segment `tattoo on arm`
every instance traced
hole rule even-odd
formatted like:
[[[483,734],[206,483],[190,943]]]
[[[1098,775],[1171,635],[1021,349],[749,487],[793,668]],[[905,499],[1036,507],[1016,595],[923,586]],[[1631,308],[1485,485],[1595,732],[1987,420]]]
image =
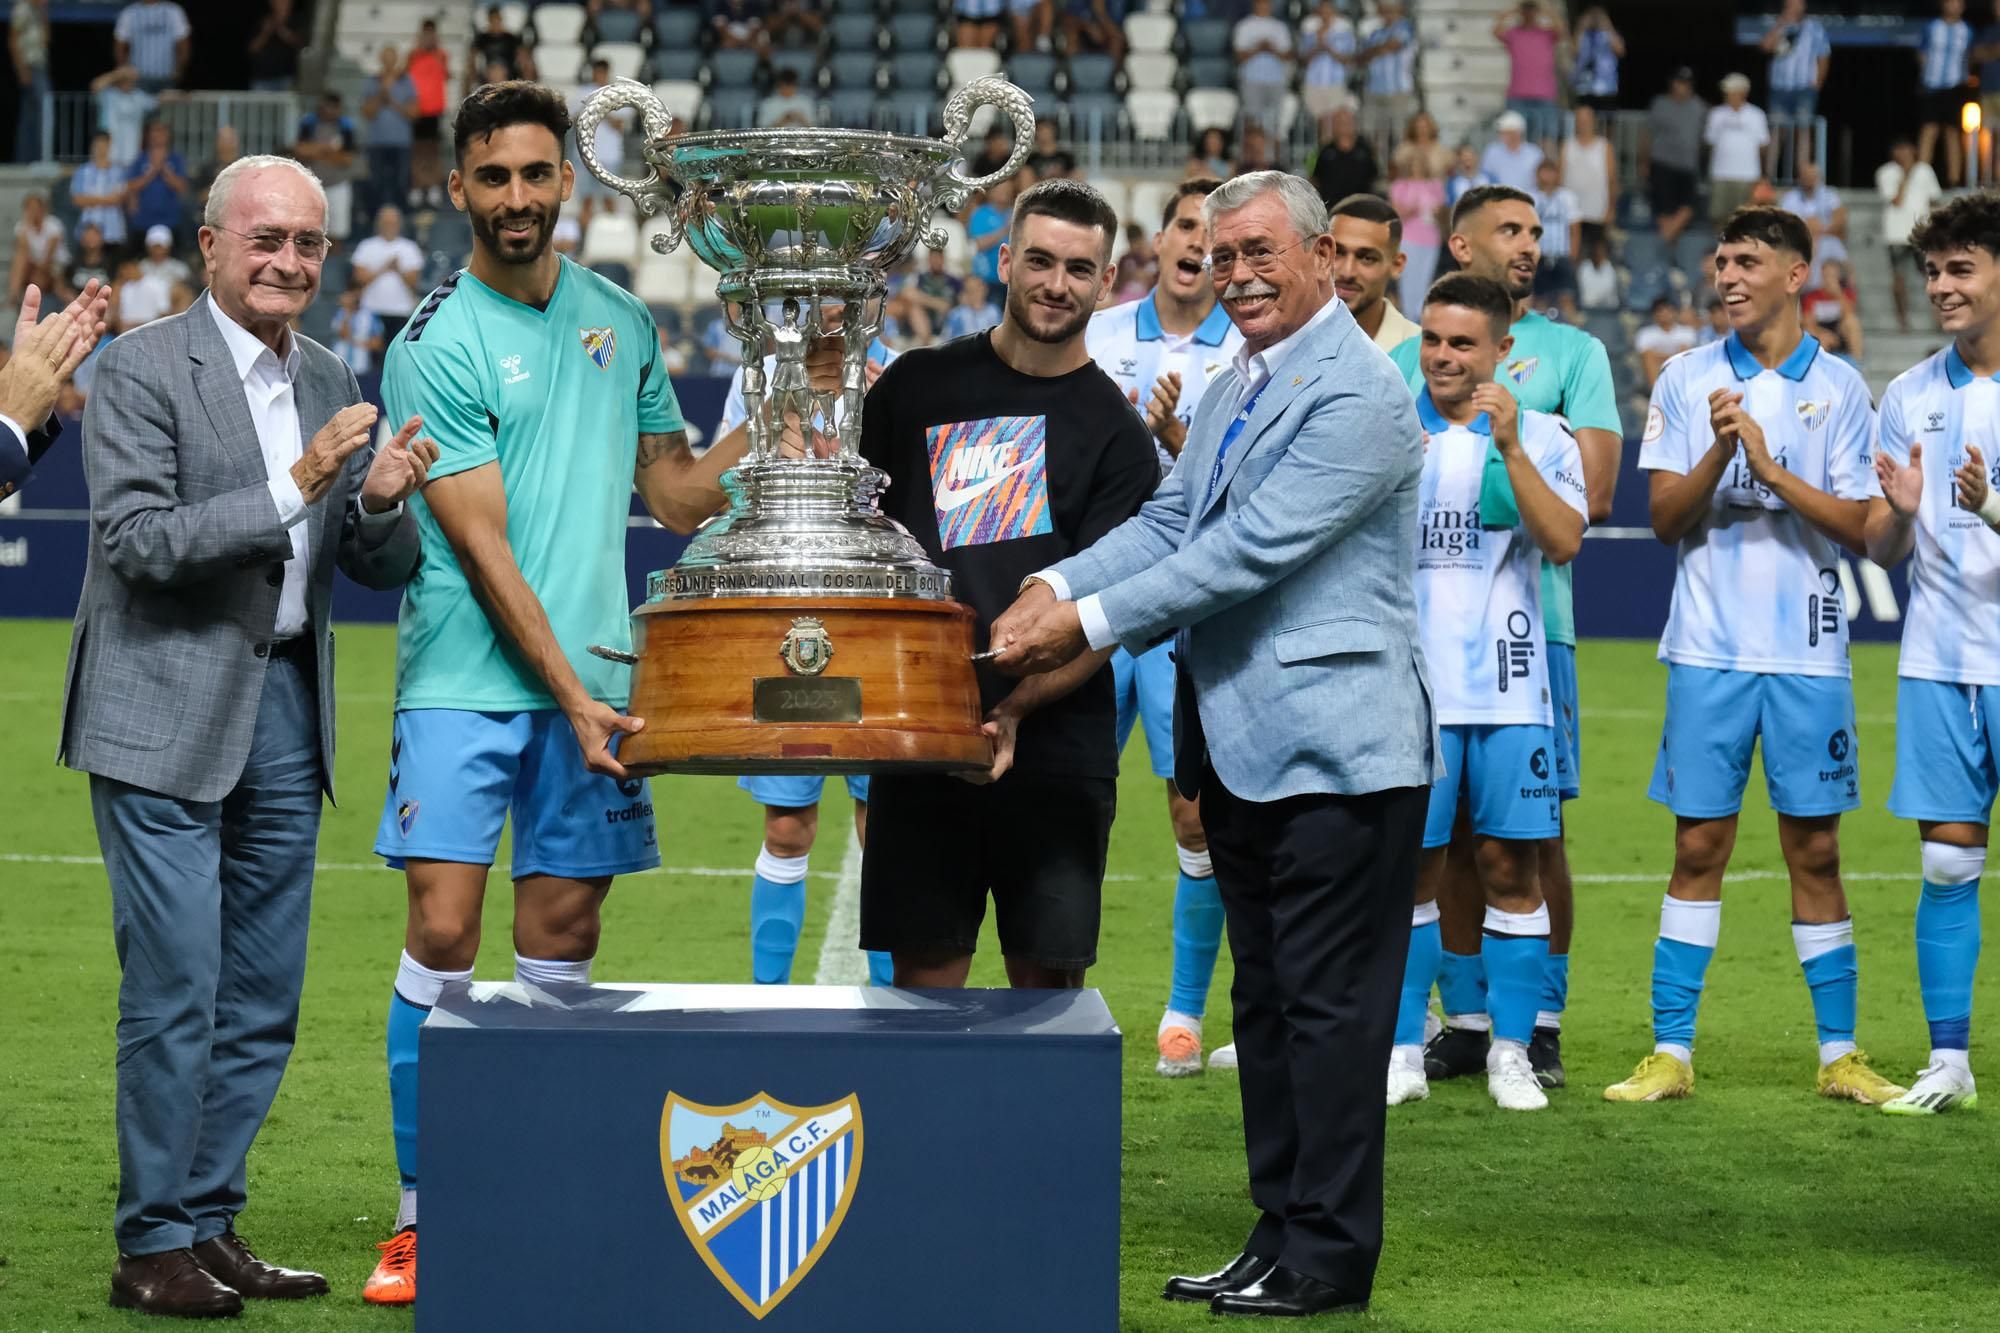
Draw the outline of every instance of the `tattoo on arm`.
[[[685,430],[663,433],[641,433],[638,438],[636,465],[639,470],[643,470],[671,456],[685,455],[688,449],[687,435]]]

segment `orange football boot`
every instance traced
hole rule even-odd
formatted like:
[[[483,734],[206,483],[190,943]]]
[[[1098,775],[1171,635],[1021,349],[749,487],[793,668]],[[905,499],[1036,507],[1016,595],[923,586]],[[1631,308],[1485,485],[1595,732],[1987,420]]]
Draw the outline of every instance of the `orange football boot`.
[[[415,1303],[416,1229],[412,1226],[399,1231],[388,1241],[377,1244],[383,1255],[363,1287],[363,1299],[369,1303],[384,1305],[406,1305]]]

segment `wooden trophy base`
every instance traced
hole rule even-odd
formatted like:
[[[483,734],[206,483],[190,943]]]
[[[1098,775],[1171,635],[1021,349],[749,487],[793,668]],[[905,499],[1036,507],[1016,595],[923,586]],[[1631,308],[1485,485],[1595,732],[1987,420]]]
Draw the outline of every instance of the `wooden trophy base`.
[[[633,612],[638,651],[628,712],[646,721],[645,730],[622,740],[617,756],[634,774],[871,774],[889,772],[960,772],[988,768],[992,762],[971,655],[973,611],[959,602],[885,598],[715,597],[646,603]]]

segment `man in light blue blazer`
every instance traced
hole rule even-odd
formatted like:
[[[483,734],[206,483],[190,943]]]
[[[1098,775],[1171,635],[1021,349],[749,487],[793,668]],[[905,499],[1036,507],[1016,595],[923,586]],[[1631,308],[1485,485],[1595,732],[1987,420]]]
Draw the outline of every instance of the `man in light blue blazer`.
[[[999,667],[1021,673],[1049,670],[1088,649],[1121,644],[1136,653],[1176,633],[1175,782],[1189,797],[1199,791],[1236,969],[1232,996],[1252,1199],[1260,1214],[1239,1256],[1215,1274],[1171,1279],[1167,1298],[1206,1301],[1217,1314],[1304,1315],[1366,1306],[1381,1245],[1385,1081],[1428,785],[1436,774],[1438,746],[1416,621],[1414,571],[1423,440],[1412,400],[1395,370],[1333,295],[1327,209],[1307,181],[1270,170],[1235,178],[1207,198],[1215,282],[1244,343],[1230,384],[1212,385],[1192,423],[1180,465],[1140,513],[1090,548],[1028,581],[1018,602],[991,630]]]

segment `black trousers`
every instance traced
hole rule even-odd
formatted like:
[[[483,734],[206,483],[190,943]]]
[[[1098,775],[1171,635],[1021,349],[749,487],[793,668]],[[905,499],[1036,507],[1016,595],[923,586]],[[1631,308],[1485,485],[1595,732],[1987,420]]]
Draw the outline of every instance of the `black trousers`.
[[[1235,970],[1232,998],[1251,1195],[1260,1215],[1243,1249],[1366,1299],[1382,1245],[1386,1072],[1410,932],[1409,919],[1428,790],[1410,787],[1355,796],[1311,795],[1258,804],[1234,796],[1209,767],[1201,785],[1202,816],[1224,909]]]

